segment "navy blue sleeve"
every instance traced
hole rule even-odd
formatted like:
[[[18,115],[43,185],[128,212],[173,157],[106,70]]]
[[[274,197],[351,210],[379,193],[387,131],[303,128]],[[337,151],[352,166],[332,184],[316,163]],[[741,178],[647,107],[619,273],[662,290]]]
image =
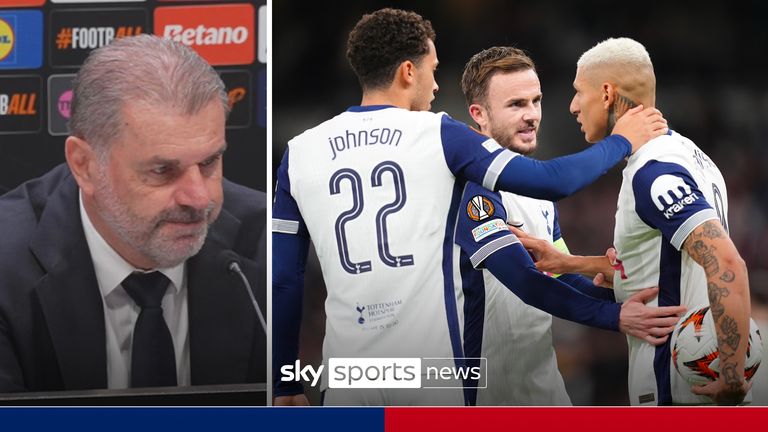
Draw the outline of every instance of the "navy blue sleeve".
[[[544,274],[537,270],[526,250],[519,244],[512,244],[485,258],[485,266],[492,274],[525,303],[558,317],[582,324],[604,329],[617,331],[618,327],[621,304],[598,299],[585,295],[566,284]]]
[[[288,173],[289,155],[289,151],[287,148],[276,174],[277,179],[274,197],[272,216],[273,232],[279,232],[289,234],[296,234],[308,237],[309,234],[297,204],[290,192],[291,185]]]
[[[484,135],[464,124],[451,118],[448,114],[443,114],[440,133],[444,156],[449,169],[458,178],[479,184],[488,189],[493,190],[499,174],[507,162],[518,154],[504,149],[494,140]]]
[[[563,274],[558,277],[558,279],[584,294],[596,298],[615,302],[615,295],[613,289],[605,288],[594,285],[590,279],[578,274]]]
[[[683,167],[678,164],[651,160],[636,172],[632,180],[632,186],[635,199],[635,209],[638,215],[648,226],[660,230],[664,238],[679,250],[690,232],[704,221],[711,219],[718,219],[718,215],[708,202],[690,173]]]
[[[554,209],[553,224],[552,241],[555,242],[558,240],[562,238],[561,227],[560,229],[559,222],[559,213],[557,207],[557,205],[553,205]]]
[[[619,314],[621,310],[621,304],[598,299],[585,295],[552,277],[547,276],[539,271],[522,245],[515,244],[489,256],[485,261],[486,268],[500,281],[524,302],[529,305],[560,318],[586,325],[603,329],[618,331],[619,327]]]
[[[277,183],[273,205],[272,250],[272,361],[274,396],[283,396],[303,393],[303,387],[300,382],[280,382],[280,370],[283,365],[293,365],[298,357],[299,338],[301,321],[304,283],[304,275],[309,246],[309,235],[296,203],[290,192],[290,180],[288,174],[288,152],[287,149],[277,173]]]
[[[304,275],[309,245],[309,238],[302,236],[279,233],[272,233],[272,297],[273,307],[272,314],[273,318],[272,333],[272,363],[274,396],[283,396],[303,393],[303,385],[299,382],[293,381],[287,383],[280,381],[280,370],[283,365],[293,365],[298,358],[300,327],[302,315],[303,290],[304,286]]]
[[[506,191],[534,198],[555,201],[571,195],[590,184],[631,153],[631,143],[620,135],[611,135],[581,152],[545,161],[540,161],[521,156],[517,156],[508,161],[498,177],[494,190]]]
[[[453,119],[444,114],[441,123],[441,137],[446,162],[455,176],[481,185],[489,190],[500,190],[540,199],[554,201],[570,195],[591,183],[624,158],[631,154],[631,144],[621,135],[612,135],[578,153],[553,159],[548,161],[540,161],[522,156],[514,152],[504,149],[494,140]]]
[[[510,231],[505,221],[507,217],[500,195],[496,192],[492,192],[474,183],[467,183],[464,189],[457,219],[455,241],[470,258],[471,263],[475,268],[481,267],[486,257],[504,247],[520,241]]]

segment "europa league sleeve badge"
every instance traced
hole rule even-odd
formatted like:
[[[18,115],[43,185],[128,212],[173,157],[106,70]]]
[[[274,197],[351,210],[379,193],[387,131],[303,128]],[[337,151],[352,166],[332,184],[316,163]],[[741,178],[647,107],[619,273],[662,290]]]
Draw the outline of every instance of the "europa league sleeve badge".
[[[494,206],[490,199],[484,196],[478,195],[470,199],[467,205],[467,213],[469,218],[474,221],[481,221],[491,217],[494,213]]]

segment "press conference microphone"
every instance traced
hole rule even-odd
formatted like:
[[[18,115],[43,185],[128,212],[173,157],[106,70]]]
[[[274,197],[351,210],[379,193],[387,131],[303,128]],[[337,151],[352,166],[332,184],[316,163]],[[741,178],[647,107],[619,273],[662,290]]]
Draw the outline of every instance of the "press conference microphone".
[[[256,312],[263,330],[267,334],[267,326],[259,305],[252,291],[250,283],[241,269],[239,256],[231,250],[226,250],[221,252],[222,259],[224,262],[228,271],[232,273],[236,273],[240,278],[252,302],[253,307]]]

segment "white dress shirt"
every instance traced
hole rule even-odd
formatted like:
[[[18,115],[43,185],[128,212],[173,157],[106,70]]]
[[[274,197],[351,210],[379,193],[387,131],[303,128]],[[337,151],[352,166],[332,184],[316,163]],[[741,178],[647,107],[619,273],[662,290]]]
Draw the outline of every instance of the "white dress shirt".
[[[80,211],[83,228],[93,263],[97,281],[102,295],[106,329],[107,374],[109,390],[130,388],[132,343],[133,328],[141,309],[121,286],[121,282],[131,273],[138,270],[122,258],[104,239],[94,227],[87,214],[80,195]],[[171,282],[162,300],[163,315],[171,334],[174,345],[178,386],[190,386],[189,336],[186,267],[186,262],[171,268],[155,269],[165,275]]]

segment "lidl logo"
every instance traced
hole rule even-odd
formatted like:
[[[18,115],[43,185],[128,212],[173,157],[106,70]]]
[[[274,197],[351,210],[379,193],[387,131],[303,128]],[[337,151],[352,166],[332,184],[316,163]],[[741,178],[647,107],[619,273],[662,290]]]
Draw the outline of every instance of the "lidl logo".
[[[4,60],[10,54],[14,47],[15,37],[13,29],[9,23],[5,19],[0,18],[0,61]]]
[[[193,48],[212,65],[246,65],[254,62],[256,48],[255,11],[252,4],[229,4],[223,5],[160,7],[155,10],[155,34],[184,44]]]
[[[80,66],[91,50],[110,44],[113,40],[129,36],[133,36],[147,32],[147,12],[143,9],[85,9],[81,10],[73,9],[64,9],[51,11],[50,53],[52,66]]]
[[[43,27],[42,12],[37,10],[0,10],[0,69],[35,69],[42,66],[42,37]]]
[[[9,133],[34,133],[39,131],[41,127],[41,87],[42,81],[39,76],[1,76],[0,81],[0,134]]]

